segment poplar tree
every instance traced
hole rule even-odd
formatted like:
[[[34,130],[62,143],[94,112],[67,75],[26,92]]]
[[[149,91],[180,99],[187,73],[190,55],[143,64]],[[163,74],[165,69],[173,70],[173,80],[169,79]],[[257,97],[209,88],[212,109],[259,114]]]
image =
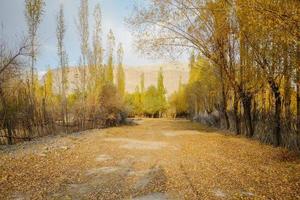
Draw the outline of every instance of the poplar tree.
[[[35,88],[34,84],[35,74],[35,66],[37,58],[38,35],[38,29],[41,22],[45,4],[43,0],[25,0],[25,17],[27,22],[28,30],[28,35],[30,42],[30,82],[30,89],[29,87],[30,95],[30,105],[32,108],[30,109],[32,113],[31,112],[31,117],[34,122],[34,120],[35,102]]]
[[[162,68],[161,67],[158,73],[157,86],[158,97],[157,97],[159,101],[159,117],[161,117],[162,113],[166,108],[166,96],[165,98],[166,91],[164,85],[164,77]]]
[[[83,66],[79,66],[83,69],[80,70],[81,80],[81,89],[82,97],[81,95],[82,105],[82,114],[83,120],[82,118],[81,126],[84,127],[85,125],[85,118],[86,118],[85,114],[86,110],[85,109],[86,99],[87,93],[86,95],[87,79],[87,74],[86,72],[88,55],[89,47],[88,43],[89,37],[89,33],[88,12],[88,0],[81,0],[81,1],[78,14],[79,20],[78,18],[79,22],[77,25],[78,31],[79,31],[81,52],[80,63]]]
[[[142,72],[140,76],[140,84],[141,92],[144,93],[145,91],[145,81],[144,72]]]
[[[118,60],[117,77],[117,86],[118,92],[121,97],[123,97],[125,93],[125,74],[123,66],[123,58],[124,52],[121,42],[118,47],[117,56]]]
[[[196,63],[194,50],[191,54],[189,61],[189,83],[191,83],[195,81],[197,79],[196,74],[197,72],[195,64]]]
[[[94,9],[94,14],[93,12],[95,26],[94,24],[93,39],[93,53],[92,70],[90,70],[91,77],[93,77],[93,82],[97,89],[98,90],[101,85],[102,85],[104,81],[103,56],[102,37],[102,15],[101,8],[99,3],[97,3]]]
[[[140,76],[140,83],[141,93],[140,91],[141,95],[141,104],[143,107],[145,100],[145,76],[143,71]]]
[[[281,145],[293,145],[293,136],[289,136],[288,143],[285,138],[296,126],[299,134],[300,122],[299,57],[299,14],[300,2],[296,0],[278,2],[261,0],[254,1],[242,0],[233,1],[229,0],[201,1],[201,7],[198,0],[183,0],[157,1],[153,0],[143,9],[138,9],[129,21],[136,34],[136,40],[141,52],[157,54],[158,53],[177,53],[187,48],[194,49],[207,59],[213,68],[214,76],[219,78],[221,96],[219,104],[205,103],[212,104],[221,114],[221,119],[225,121],[227,130],[235,128],[237,134],[242,133],[249,137],[257,137],[264,141],[272,143],[276,146]],[[205,95],[206,89],[199,85],[190,85],[191,92],[198,90]],[[230,124],[229,115],[225,113],[233,108],[234,124]],[[297,122],[297,124],[291,125],[283,120]],[[262,99],[262,103],[258,106],[258,99]],[[296,86],[294,91],[290,91],[292,86]],[[267,104],[264,96],[268,96]],[[209,96],[203,99],[210,100]],[[293,116],[293,121],[290,116],[290,112]],[[295,110],[291,112],[293,105]],[[243,121],[238,118],[244,117]]]
[[[67,54],[64,45],[65,34],[66,30],[65,26],[64,13],[63,5],[61,3],[59,12],[57,18],[57,26],[56,30],[57,42],[57,47],[60,67],[61,75],[60,93],[61,95],[61,114],[63,125],[64,126],[68,123],[67,110],[67,101],[66,97],[67,81]]]
[[[108,58],[106,70],[106,77],[105,79],[107,83],[113,84],[114,82],[114,74],[113,76],[114,64],[113,56],[115,45],[115,38],[112,30],[110,28],[110,30],[107,37],[108,45]]]
[[[161,115],[161,98],[159,98],[160,94],[158,90],[155,86],[152,85],[148,87],[148,88],[145,92],[145,93],[144,112],[149,115],[153,118],[154,117],[158,114],[158,117],[162,116]]]

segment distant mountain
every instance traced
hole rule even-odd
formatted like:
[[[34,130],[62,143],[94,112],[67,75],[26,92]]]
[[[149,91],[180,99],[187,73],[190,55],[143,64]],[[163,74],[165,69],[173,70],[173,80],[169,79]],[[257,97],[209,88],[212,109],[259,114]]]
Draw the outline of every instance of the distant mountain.
[[[189,72],[188,65],[183,63],[170,63],[168,64],[149,65],[139,66],[125,66],[124,70],[125,72],[125,88],[127,92],[131,93],[135,91],[136,86],[140,84],[140,78],[142,73],[144,72],[145,82],[145,89],[151,85],[155,85],[156,87],[157,82],[157,78],[160,67],[162,67],[164,76],[164,84],[168,95],[172,94],[172,93],[178,89],[180,77],[181,77],[182,83],[187,83],[189,76]],[[68,67],[68,91],[71,92],[75,90],[75,89],[79,87],[80,79],[80,71],[83,69],[76,67]],[[59,88],[60,76],[59,69],[53,69],[54,85],[54,90],[58,92]]]
[[[172,93],[178,89],[180,77],[181,75],[182,83],[187,83],[189,77],[189,73],[188,66],[185,64],[176,63],[178,64],[171,64],[151,65],[143,66],[135,67],[137,66],[127,67],[125,69],[126,87],[126,91],[129,92],[134,92],[137,85],[139,85],[140,81],[140,77],[143,72],[144,72],[145,80],[145,88],[149,87],[151,85],[155,85],[156,87],[157,82],[157,78],[160,67],[162,67],[164,76],[164,84],[168,95],[172,94]]]

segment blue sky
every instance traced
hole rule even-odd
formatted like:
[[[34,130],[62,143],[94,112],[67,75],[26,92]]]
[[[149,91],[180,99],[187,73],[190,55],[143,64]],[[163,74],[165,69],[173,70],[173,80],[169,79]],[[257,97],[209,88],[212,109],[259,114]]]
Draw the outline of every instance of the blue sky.
[[[40,50],[37,65],[38,71],[45,71],[48,67],[55,68],[58,64],[58,60],[56,48],[56,18],[60,3],[64,4],[65,12],[66,28],[67,28],[65,44],[69,58],[69,64],[73,66],[78,63],[80,54],[80,48],[78,32],[75,23],[77,16],[80,0],[46,0],[46,5],[43,20],[40,26],[39,32]],[[123,43],[125,53],[124,58],[124,63],[127,65],[142,65],[162,62],[162,61],[146,59],[146,58],[135,51],[130,31],[125,25],[124,18],[130,15],[135,2],[141,3],[141,0],[89,0],[90,20],[90,39],[92,35],[93,23],[92,15],[94,7],[99,2],[102,10],[103,42],[104,47],[106,47],[106,37],[109,30],[111,28],[115,34],[116,39],[116,43],[121,42]],[[24,18],[24,0],[0,0],[0,21],[4,28],[2,33],[4,38],[10,44],[14,44],[22,35],[26,35],[26,22]]]

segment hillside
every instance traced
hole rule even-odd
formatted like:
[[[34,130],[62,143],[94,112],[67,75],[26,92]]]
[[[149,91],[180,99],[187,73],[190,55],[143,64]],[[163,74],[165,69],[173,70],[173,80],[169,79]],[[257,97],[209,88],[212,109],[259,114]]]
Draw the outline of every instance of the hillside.
[[[140,77],[142,73],[144,73],[145,79],[145,86],[146,88],[151,85],[156,85],[158,72],[161,66],[163,68],[164,80],[164,84],[168,95],[172,94],[173,92],[177,90],[179,82],[181,75],[182,83],[187,83],[189,75],[189,72],[187,64],[173,63],[171,64],[150,65],[140,66],[125,66],[125,83],[126,91],[130,93],[135,91],[136,86],[140,84]],[[72,92],[79,87],[80,79],[80,68],[70,67],[68,70],[68,82],[69,80],[68,92]],[[58,92],[59,81],[60,83],[60,74],[58,69],[53,69],[54,77],[54,90]]]

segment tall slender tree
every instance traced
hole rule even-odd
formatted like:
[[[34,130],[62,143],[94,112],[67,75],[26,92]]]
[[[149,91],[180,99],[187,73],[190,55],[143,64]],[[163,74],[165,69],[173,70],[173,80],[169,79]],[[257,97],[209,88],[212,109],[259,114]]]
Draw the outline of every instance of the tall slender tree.
[[[80,70],[81,74],[81,86],[82,94],[81,98],[82,100],[82,104],[85,105],[86,103],[86,99],[87,93],[86,95],[87,81],[87,62],[89,50],[89,44],[88,46],[89,36],[89,30],[88,15],[89,17],[88,8],[88,0],[81,0],[81,1],[78,14],[79,19],[79,23],[77,24],[80,38],[81,56],[80,58],[82,67],[80,66],[82,70]],[[82,106],[82,114],[83,118],[81,124],[83,128],[85,126],[85,122],[86,114],[85,106]]]
[[[141,106],[142,108],[145,102],[145,75],[143,71],[140,75],[140,96],[141,102]]]
[[[158,73],[157,84],[157,88],[158,96],[157,96],[159,104],[159,117],[163,116],[162,115],[162,113],[166,108],[166,98],[165,93],[166,95],[166,90],[164,86],[164,78],[163,71],[162,67],[161,67]]]
[[[144,93],[145,91],[145,75],[143,71],[140,76],[140,84],[141,92]]]
[[[106,82],[113,84],[114,82],[114,77],[113,73],[114,67],[114,58],[113,53],[114,55],[115,41],[115,37],[113,32],[110,28],[110,30],[107,37],[108,47],[108,58],[106,70]]]
[[[37,58],[38,35],[38,29],[41,22],[45,4],[44,0],[25,0],[25,17],[27,22],[28,30],[28,34],[30,42],[30,49],[31,47],[30,56],[30,76],[29,80],[30,95],[31,113],[31,117],[33,121],[34,122],[35,102],[35,91],[36,89],[34,85],[36,74],[35,70],[35,66]]]
[[[61,98],[61,112],[63,125],[65,128],[66,123],[68,123],[67,102],[66,96],[67,82],[67,54],[64,45],[65,34],[66,30],[64,16],[64,9],[62,4],[61,3],[59,12],[57,16],[57,26],[56,30],[57,42],[57,48],[58,52],[57,52],[59,59],[60,68],[61,74],[60,92]]]
[[[90,71],[92,77],[94,77],[93,81],[95,82],[94,84],[100,87],[104,81],[104,77],[103,60],[103,56],[102,37],[102,14],[100,5],[99,3],[95,5],[93,16],[94,16],[94,20],[95,26],[94,24],[93,39],[93,60],[92,67],[93,70]]]
[[[117,74],[117,86],[118,92],[121,97],[123,97],[125,93],[125,74],[123,66],[123,60],[124,52],[121,42],[118,47],[117,54],[118,63]]]

